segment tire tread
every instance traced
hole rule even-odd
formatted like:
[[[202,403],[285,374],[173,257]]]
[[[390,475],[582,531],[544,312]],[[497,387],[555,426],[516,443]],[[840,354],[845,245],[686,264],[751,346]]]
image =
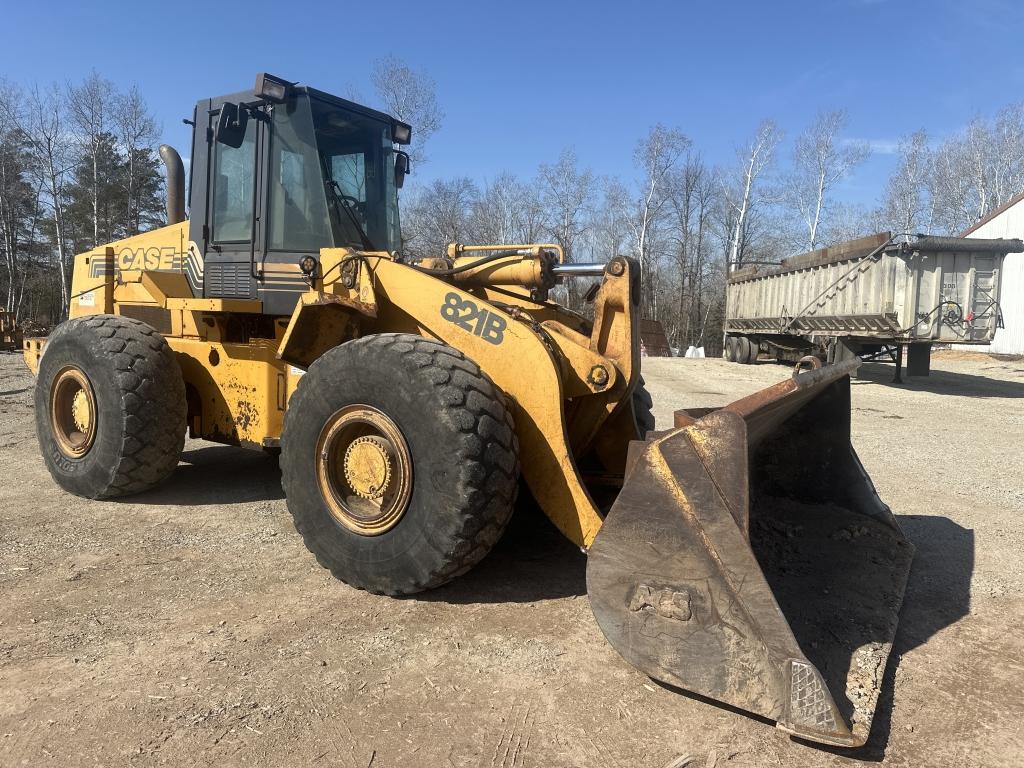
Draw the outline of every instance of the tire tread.
[[[97,347],[107,354],[114,365],[116,382],[121,394],[122,412],[121,448],[116,462],[111,468],[108,485],[91,495],[95,498],[108,498],[136,493],[149,489],[169,476],[178,463],[183,445],[186,425],[186,405],[184,383],[174,354],[162,335],[146,323],[129,317],[113,315],[90,315],[67,321],[57,328],[51,340],[59,334],[90,334],[95,338]]]
[[[399,359],[402,365],[418,371],[419,378],[435,390],[444,410],[441,417],[460,427],[455,436],[457,445],[447,447],[461,466],[467,468],[475,480],[460,514],[458,524],[438,565],[427,577],[382,589],[370,584],[355,585],[377,594],[406,595],[438,587],[466,572],[483,559],[503,534],[514,509],[520,471],[518,438],[507,398],[475,363],[459,351],[441,342],[410,334],[387,333],[365,336],[344,344],[352,352],[364,350],[369,358]],[[318,526],[305,512],[290,507],[295,524],[306,546],[337,579],[347,581],[345,574],[324,557],[318,546]],[[301,377],[289,408],[300,407],[305,396],[316,397],[307,382],[309,375]],[[284,471],[281,478],[288,498],[288,471]],[[288,461],[287,441],[281,461]],[[321,357],[310,370],[324,362]]]

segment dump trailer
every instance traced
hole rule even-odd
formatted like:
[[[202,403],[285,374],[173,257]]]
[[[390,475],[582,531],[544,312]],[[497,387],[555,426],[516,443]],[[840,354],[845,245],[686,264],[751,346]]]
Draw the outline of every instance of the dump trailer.
[[[1021,240],[956,238],[919,235],[894,239],[888,231],[786,259],[777,266],[743,268],[732,273],[727,284],[724,356],[731,362],[752,363],[763,353],[789,362],[811,354],[833,363],[858,355],[866,359],[892,358],[897,364],[898,378],[904,347],[907,351],[907,374],[928,376],[932,344],[989,344],[1002,322],[1000,307],[1000,272],[1005,255],[1023,247]]]
[[[25,340],[25,358],[35,374],[36,428],[44,461],[57,484],[84,498],[104,498],[142,492],[173,475],[186,436],[278,453],[287,507],[308,550],[341,581],[378,594],[405,595],[443,585],[478,564],[502,534],[522,485],[561,532],[588,554],[587,583],[594,614],[607,639],[632,665],[657,679],[772,719],[785,731],[822,742],[856,747],[866,740],[895,629],[913,550],[857,460],[849,434],[851,360],[826,367],[809,357],[784,382],[723,408],[683,412],[657,432],[640,369],[639,263],[619,256],[599,264],[567,264],[557,244],[449,245],[445,252],[413,260],[400,250],[398,193],[408,169],[410,126],[374,110],[268,75],[260,75],[253,90],[199,101],[194,112],[189,215],[186,219],[182,160],[170,146],[160,148],[168,172],[168,226],[76,255],[69,316],[48,338]],[[586,317],[552,301],[551,289],[564,280],[597,279]]]

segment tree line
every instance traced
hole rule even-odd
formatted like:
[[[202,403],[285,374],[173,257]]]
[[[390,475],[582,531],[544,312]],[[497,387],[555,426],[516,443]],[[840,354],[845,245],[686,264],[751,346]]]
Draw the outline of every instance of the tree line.
[[[424,184],[411,177],[402,194],[403,249],[413,257],[436,256],[449,243],[557,242],[573,262],[605,261],[617,253],[637,258],[643,271],[642,316],[662,321],[673,347],[706,346],[710,354],[718,351],[724,310],[724,285],[729,270],[751,264],[771,264],[788,255],[878,231],[957,233],[1024,189],[1024,105],[1014,103],[991,117],[975,117],[963,130],[938,141],[921,129],[882,149],[896,154],[896,166],[873,206],[841,204],[836,195],[841,184],[870,156],[873,147],[844,136],[848,117],[842,110],[824,111],[789,142],[775,121],[763,119],[727,162],[711,163],[682,129],[657,123],[633,146],[631,173],[622,178],[599,175],[569,147],[526,177],[507,172],[490,179],[442,176]],[[0,300],[19,317],[45,325],[60,321],[68,306],[71,261],[75,253],[161,225],[164,220],[162,175],[157,150],[160,128],[137,87],[122,91],[94,71],[79,83],[26,88],[0,79]],[[427,162],[426,140],[443,126],[444,116],[433,79],[398,59],[377,60],[371,72],[372,104],[415,126],[415,169]],[[569,280],[557,297],[572,307],[587,312],[584,283]]]
[[[630,177],[600,177],[567,148],[555,162],[540,164],[532,178],[503,173],[492,179],[441,178],[410,190],[403,204],[405,248],[414,255],[436,254],[446,242],[558,242],[571,261],[604,261],[614,254],[631,255],[641,263],[643,277],[642,316],[661,321],[673,347],[706,346],[710,354],[720,352],[725,282],[729,271],[749,264],[776,264],[784,257],[876,232],[956,234],[1024,189],[1024,105],[1014,103],[991,118],[977,117],[961,131],[936,143],[923,129],[900,139],[895,147],[881,147],[896,154],[896,166],[873,206],[842,204],[836,194],[840,185],[873,153],[870,143],[843,137],[848,120],[845,111],[823,111],[793,140],[786,151],[784,133],[773,120],[763,119],[729,162],[712,165],[682,130],[657,124],[635,143]],[[582,287],[570,283],[560,297],[574,308],[585,310]]]
[[[0,296],[3,308],[22,319],[45,326],[60,320],[67,312],[73,255],[96,246],[148,230],[164,222],[163,181],[157,150],[160,128],[140,92],[135,86],[123,91],[94,71],[78,83],[24,87],[0,78],[0,248],[3,268],[0,272]]]

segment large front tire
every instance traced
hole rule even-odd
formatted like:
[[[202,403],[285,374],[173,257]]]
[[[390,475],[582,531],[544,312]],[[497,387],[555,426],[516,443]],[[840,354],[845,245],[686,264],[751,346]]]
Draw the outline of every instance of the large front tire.
[[[282,438],[281,466],[288,507],[307,547],[336,577],[356,587],[376,593],[402,595],[437,587],[470,569],[486,555],[501,536],[512,513],[519,477],[518,444],[511,413],[504,396],[472,360],[443,343],[408,334],[382,334],[359,338],[328,351],[311,366],[289,402]]]
[[[63,489],[85,498],[106,498],[142,492],[168,478],[178,463],[186,429],[186,404],[184,384],[180,368],[164,337],[150,326],[133,318],[111,315],[94,315],[69,320],[57,327],[47,342],[40,363],[34,395],[36,429],[43,458],[52,477]]]

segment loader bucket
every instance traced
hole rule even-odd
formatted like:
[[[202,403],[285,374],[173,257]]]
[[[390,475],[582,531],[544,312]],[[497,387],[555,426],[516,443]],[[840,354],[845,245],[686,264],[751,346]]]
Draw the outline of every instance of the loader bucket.
[[[676,429],[632,445],[625,483],[591,548],[587,568],[588,593],[597,622],[613,647],[631,664],[657,680],[772,719],[783,731],[818,742],[853,747],[867,740],[914,552],[889,509],[880,499],[850,443],[850,374],[860,362],[853,361],[793,374],[790,379],[717,410],[676,414]]]

